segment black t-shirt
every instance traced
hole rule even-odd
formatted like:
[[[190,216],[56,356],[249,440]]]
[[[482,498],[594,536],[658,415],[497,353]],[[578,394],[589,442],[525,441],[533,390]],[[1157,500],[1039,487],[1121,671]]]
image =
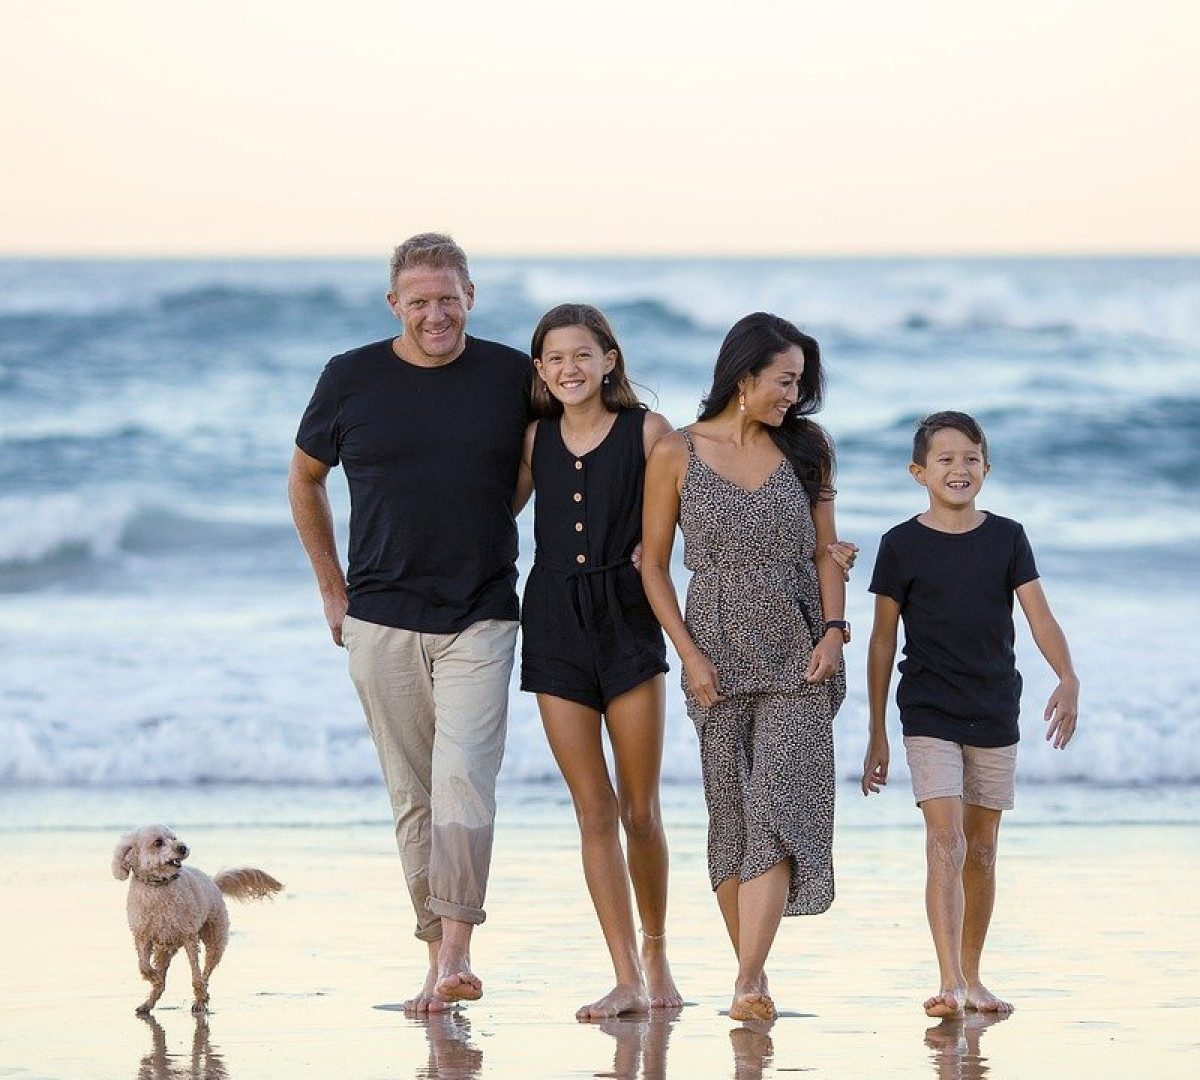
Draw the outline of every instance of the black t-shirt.
[[[987,512],[983,523],[967,533],[947,533],[924,526],[915,517],[892,528],[882,538],[869,591],[892,598],[900,605],[905,637],[896,699],[905,736],[930,736],[967,745],[986,747],[1008,746],[1019,740],[1018,718],[1022,681],[1014,660],[1013,591],[1038,576],[1033,554],[1021,524]]]
[[[350,616],[366,621],[426,633],[455,633],[482,619],[517,619],[516,575],[517,531],[511,507],[527,421],[532,369],[529,357],[509,347],[467,336],[464,353],[446,366],[425,369],[396,357],[389,338],[331,358],[323,372],[300,425],[295,444],[304,452],[329,466],[344,465],[351,498],[348,586]]]

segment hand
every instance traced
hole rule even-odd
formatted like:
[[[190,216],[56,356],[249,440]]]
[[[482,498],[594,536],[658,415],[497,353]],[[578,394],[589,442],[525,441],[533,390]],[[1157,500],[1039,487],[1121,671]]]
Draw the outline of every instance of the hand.
[[[332,640],[336,646],[343,647],[342,629],[343,623],[348,610],[348,599],[344,591],[340,593],[323,597],[324,614],[331,633]]]
[[[1044,713],[1044,719],[1048,725],[1045,737],[1047,741],[1053,740],[1054,749],[1065,748],[1075,732],[1078,715],[1078,704],[1079,684],[1075,678],[1061,680],[1051,696]]]
[[[842,658],[843,640],[842,631],[835,629],[826,633],[814,648],[804,677],[806,682],[813,684],[824,683],[834,676],[838,670]]]
[[[885,734],[881,739],[871,738],[865,758],[860,787],[865,797],[873,793],[879,793],[887,783],[889,760],[889,745]]]
[[[630,557],[634,569],[640,573],[642,560],[642,543],[639,541],[633,550]]]
[[[853,568],[859,549],[857,545],[847,541],[836,541],[826,546],[826,551],[836,564],[841,568],[846,581],[850,581],[850,573]]]
[[[725,700],[720,691],[719,676],[714,666],[703,653],[697,651],[694,655],[682,660],[687,689],[693,698],[703,707],[710,707]]]

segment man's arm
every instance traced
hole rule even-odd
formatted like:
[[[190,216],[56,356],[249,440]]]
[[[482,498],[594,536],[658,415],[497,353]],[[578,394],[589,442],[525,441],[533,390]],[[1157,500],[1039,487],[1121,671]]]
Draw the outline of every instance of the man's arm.
[[[1016,594],[1029,625],[1036,645],[1059,678],[1059,684],[1051,695],[1044,713],[1044,720],[1048,725],[1045,737],[1057,749],[1065,748],[1075,732],[1078,715],[1079,681],[1074,669],[1065,635],[1053,615],[1039,580],[1035,579],[1018,587]]]
[[[333,642],[342,646],[342,625],[348,606],[346,579],[338,558],[332,513],[326,489],[326,478],[331,468],[297,448],[294,452],[288,476],[288,495],[296,530],[313,567]]]
[[[534,483],[531,468],[532,452],[538,421],[533,421],[527,425],[523,441],[522,455],[513,500],[513,513],[515,518],[523,510],[533,492]]]
[[[886,727],[886,708],[896,647],[900,606],[892,597],[876,594],[874,620],[868,649],[867,670],[869,714],[869,741],[864,763],[861,786],[864,795],[880,791],[887,783],[890,756]]]

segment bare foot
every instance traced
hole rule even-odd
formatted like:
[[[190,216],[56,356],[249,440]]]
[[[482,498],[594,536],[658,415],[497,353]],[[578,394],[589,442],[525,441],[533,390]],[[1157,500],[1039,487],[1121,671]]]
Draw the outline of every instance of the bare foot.
[[[944,990],[924,1002],[923,1008],[927,1016],[938,1018],[960,1018],[964,1016],[965,991],[961,987],[948,990]]]
[[[460,1001],[472,1001],[480,999],[483,993],[481,981],[468,969],[455,972],[453,971],[442,975],[435,984],[434,993],[436,999],[449,1003]]]
[[[979,982],[966,988],[966,1009],[984,1013],[1007,1014],[1013,1012],[1014,1006],[1010,1003],[998,998]]]
[[[674,1009],[682,1006],[683,1000],[674,982],[666,956],[665,935],[654,936],[643,934],[641,958],[649,996],[650,1009]]]
[[[593,1003],[582,1006],[576,1011],[576,1018],[582,1021],[604,1019],[631,1013],[645,1013],[649,1011],[650,1003],[643,985],[630,986],[618,984],[607,994]]]
[[[773,1022],[778,1016],[773,1000],[764,990],[761,982],[754,985],[735,985],[735,993],[728,1014],[731,1019],[742,1021],[754,1021]]]
[[[435,988],[437,981],[437,968],[431,964],[423,987],[419,994],[404,1002],[403,1006],[406,1012],[424,1016],[433,1013],[442,1013],[452,1008],[450,1003],[435,996]]]

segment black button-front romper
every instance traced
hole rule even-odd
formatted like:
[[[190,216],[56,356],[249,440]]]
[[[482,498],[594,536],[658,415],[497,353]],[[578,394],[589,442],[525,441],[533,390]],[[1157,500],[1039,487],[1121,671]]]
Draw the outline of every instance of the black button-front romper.
[[[630,556],[640,540],[645,459],[643,441],[644,408],[619,411],[607,437],[590,452],[577,458],[563,443],[558,419],[541,420],[535,433],[531,464],[535,493],[535,561],[526,584],[522,608],[521,689],[573,700],[600,712],[614,698],[667,669],[663,633],[650,608]]]

